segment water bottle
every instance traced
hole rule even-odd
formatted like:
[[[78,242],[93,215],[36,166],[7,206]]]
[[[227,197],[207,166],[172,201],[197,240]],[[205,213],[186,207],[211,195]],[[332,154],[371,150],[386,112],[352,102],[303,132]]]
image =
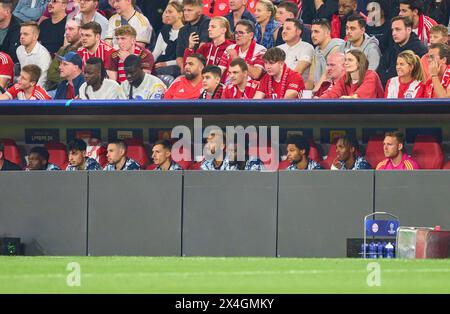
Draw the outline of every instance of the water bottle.
[[[378,242],[377,245],[377,258],[381,259],[382,257],[383,259],[383,249],[384,247],[382,243],[380,242]]]
[[[373,259],[376,258],[377,258],[377,251],[376,253],[377,248],[375,243],[373,242],[372,241],[369,245],[369,258]]]
[[[392,242],[387,242],[389,243],[385,246],[386,254],[386,258],[394,258],[394,246],[390,243]]]
[[[363,242],[361,245],[361,253],[360,251],[361,258],[367,258],[369,255],[369,246],[366,242],[365,246],[364,244]],[[364,246],[365,247],[365,251],[364,248]]]

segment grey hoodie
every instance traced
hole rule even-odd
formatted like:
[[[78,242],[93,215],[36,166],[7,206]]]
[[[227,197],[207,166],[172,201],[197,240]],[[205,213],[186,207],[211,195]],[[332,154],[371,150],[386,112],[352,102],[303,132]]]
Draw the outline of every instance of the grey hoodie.
[[[364,40],[361,47],[354,47],[350,41],[346,41],[344,46],[341,49],[342,52],[346,52],[353,49],[361,50],[366,56],[368,60],[369,64],[369,70],[376,70],[379,64],[380,59],[381,55],[381,52],[379,48],[379,42],[375,36],[371,37],[367,34],[364,34]]]
[[[342,47],[345,43],[343,39],[337,38],[333,38],[322,52],[319,47],[318,45],[315,49],[315,54],[314,56],[316,60],[314,74],[314,84],[316,84],[320,79],[322,75],[325,71],[327,62],[326,61],[327,57],[331,51],[332,52],[337,47]]]

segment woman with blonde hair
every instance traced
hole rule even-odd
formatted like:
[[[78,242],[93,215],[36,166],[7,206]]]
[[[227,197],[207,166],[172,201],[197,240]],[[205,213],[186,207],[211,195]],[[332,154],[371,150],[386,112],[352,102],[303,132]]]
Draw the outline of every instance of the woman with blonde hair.
[[[389,79],[386,85],[385,98],[423,98],[425,93],[424,74],[423,72],[420,58],[411,50],[405,50],[397,56],[396,66],[397,76]]]
[[[363,52],[359,50],[354,49],[349,51],[345,55],[345,64],[344,62],[345,73],[336,83],[333,87],[325,92],[320,98],[383,98],[383,88],[380,80],[378,74],[374,71],[368,69],[368,62],[367,58]]]
[[[217,16],[210,19],[208,30],[208,34],[211,41],[207,43],[202,44],[199,48],[195,50],[195,46],[199,43],[199,35],[195,33],[192,33],[189,38],[189,46],[185,49],[184,54],[184,61],[191,53],[198,53],[204,56],[208,65],[218,65],[227,47],[234,43],[231,41],[232,35],[230,29],[230,25],[228,21],[225,17]]]
[[[277,40],[278,30],[281,25],[275,21],[276,12],[276,8],[273,3],[269,0],[259,0],[256,6],[254,15],[256,20],[255,37],[257,43],[267,48],[268,49],[274,47]]]
[[[180,75],[180,69],[176,62],[176,48],[179,31],[184,25],[183,6],[178,0],[171,0],[168,4],[162,16],[162,18],[164,25],[159,33],[153,53],[155,60],[155,71],[157,75],[170,75],[175,78]]]

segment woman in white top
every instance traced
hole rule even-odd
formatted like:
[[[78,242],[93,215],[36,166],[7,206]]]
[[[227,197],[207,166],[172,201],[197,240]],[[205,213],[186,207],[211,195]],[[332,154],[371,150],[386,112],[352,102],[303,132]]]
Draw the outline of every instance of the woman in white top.
[[[177,1],[172,0],[168,4],[162,16],[164,25],[161,30],[158,36],[155,47],[153,51],[153,55],[155,59],[155,71],[157,75],[171,75],[175,78],[180,75],[180,69],[176,63],[176,47],[179,30],[183,27],[183,6]]]

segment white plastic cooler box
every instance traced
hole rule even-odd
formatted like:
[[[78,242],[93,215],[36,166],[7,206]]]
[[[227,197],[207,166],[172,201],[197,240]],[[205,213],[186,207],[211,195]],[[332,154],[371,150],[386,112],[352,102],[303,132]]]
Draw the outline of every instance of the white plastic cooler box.
[[[450,258],[450,231],[441,231],[439,227],[432,228],[414,227],[399,227],[397,231],[397,236],[396,257],[399,258],[409,259],[440,258]]]

